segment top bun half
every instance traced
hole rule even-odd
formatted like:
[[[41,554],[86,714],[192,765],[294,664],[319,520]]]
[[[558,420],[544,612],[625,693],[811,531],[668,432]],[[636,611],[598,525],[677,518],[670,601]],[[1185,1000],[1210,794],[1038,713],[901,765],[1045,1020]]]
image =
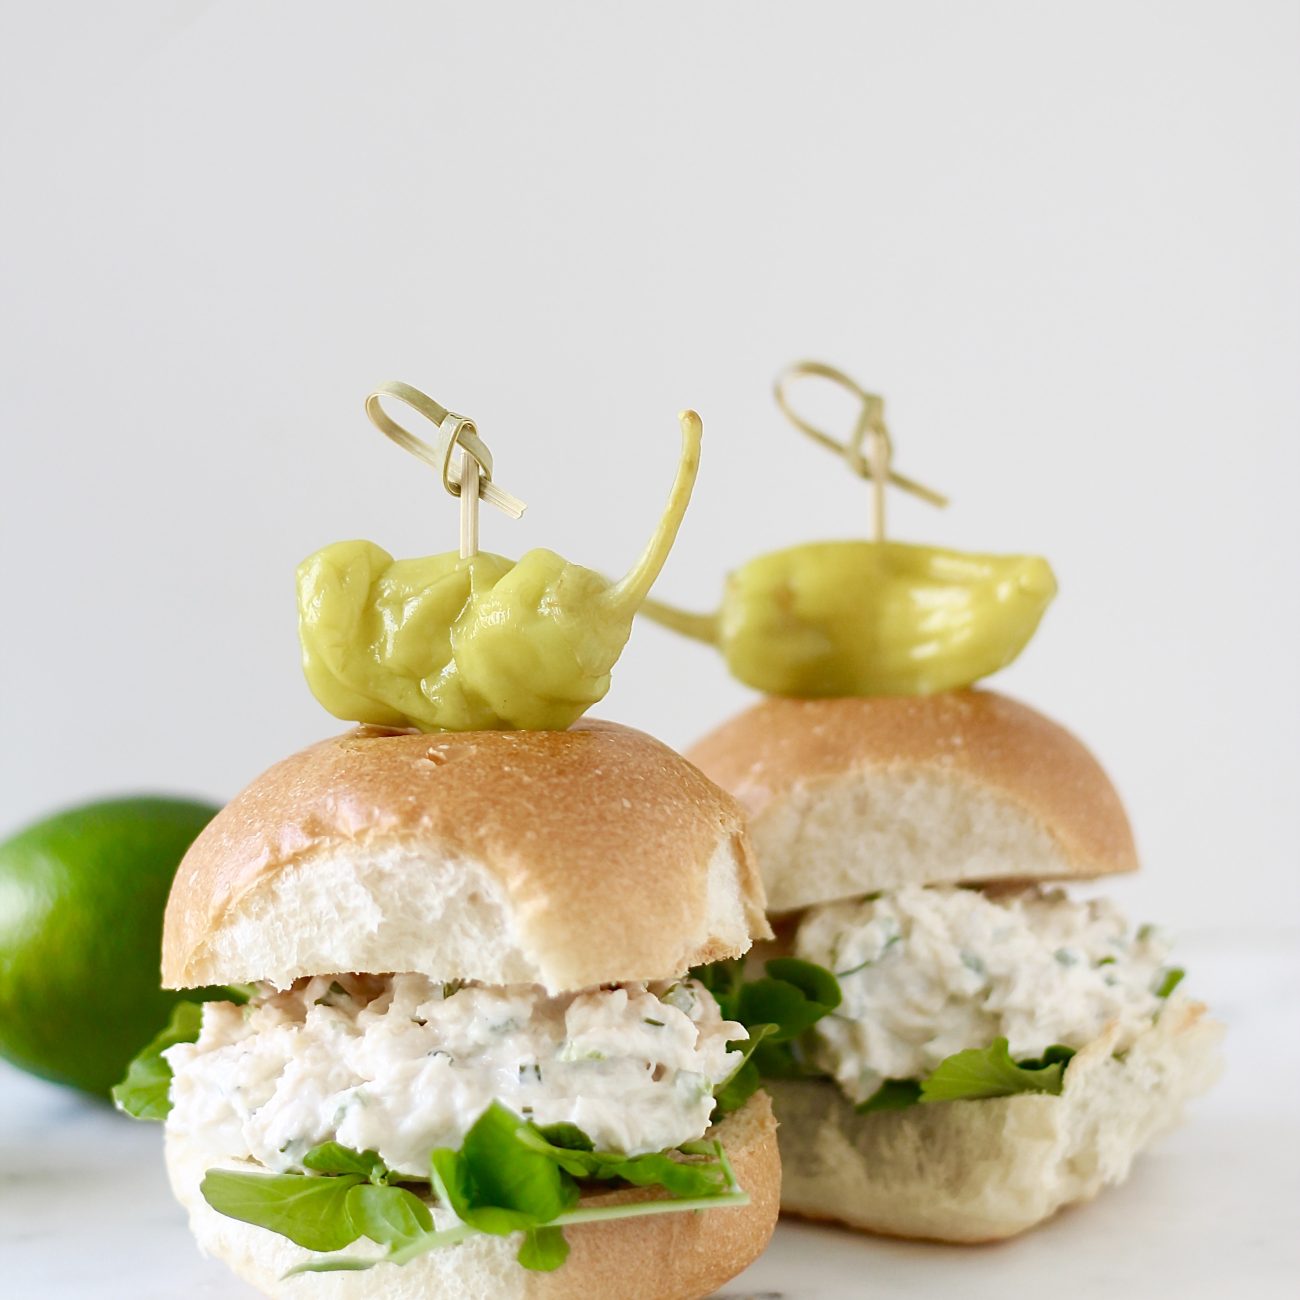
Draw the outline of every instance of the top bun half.
[[[1088,878],[1136,870],[1138,863],[1132,832],[1119,796],[1098,762],[1076,737],[1035,710],[991,691],[969,690],[916,697],[764,700],[700,740],[687,756],[745,806],[771,912],[786,913],[820,903],[908,885],[1039,881]]]
[[[609,983],[675,978],[692,965],[733,956],[768,934],[762,889],[738,805],[683,758],[645,733],[590,720],[563,732],[410,733],[363,728],[315,745],[277,764],[241,792],[200,834],[178,869],[165,914],[162,976],[168,988],[267,981],[284,988],[301,976],[341,972],[419,972],[438,980],[540,985],[553,994]]]

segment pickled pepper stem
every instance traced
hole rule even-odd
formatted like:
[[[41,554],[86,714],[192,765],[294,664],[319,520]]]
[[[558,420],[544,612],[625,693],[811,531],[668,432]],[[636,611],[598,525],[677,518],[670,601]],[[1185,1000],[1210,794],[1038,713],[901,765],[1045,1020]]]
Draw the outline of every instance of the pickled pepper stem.
[[[716,646],[719,640],[719,619],[717,614],[698,614],[648,597],[642,604],[638,613],[665,627],[689,638]]]
[[[682,447],[677,473],[663,515],[645,550],[629,572],[602,595],[601,599],[607,605],[634,609],[641,605],[659,574],[674,543],[692,493],[698,472],[703,423],[696,412],[688,410],[679,414],[682,437]]]

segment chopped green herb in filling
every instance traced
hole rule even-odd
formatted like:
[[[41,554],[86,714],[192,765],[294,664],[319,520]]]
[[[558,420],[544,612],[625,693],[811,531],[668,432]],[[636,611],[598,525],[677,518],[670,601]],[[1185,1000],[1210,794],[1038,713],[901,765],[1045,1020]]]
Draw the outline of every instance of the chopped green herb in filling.
[[[1134,932],[1107,900],[1074,901],[1058,890],[1031,888],[994,894],[953,887],[908,887],[865,901],[828,904],[807,910],[792,945],[797,957],[841,973],[842,1006],[818,1024],[803,1047],[805,1060],[834,1077],[853,1103],[869,1102],[886,1081],[925,1080],[956,1054],[1007,1040],[1012,1062],[1033,1058],[1057,1043],[1080,1047],[1097,1037],[1108,1024],[1118,1024],[1121,1051],[1149,1026],[1160,1007],[1168,949],[1156,930]]]
[[[725,1019],[706,988],[690,980],[659,986],[613,986],[553,1000],[532,989],[436,984],[418,976],[305,979],[286,992],[256,988],[251,1006],[180,1004],[171,1024],[138,1058],[115,1095],[122,1109],[191,1136],[218,1161],[255,1161],[264,1171],[212,1167],[201,1185],[204,1198],[218,1212],[277,1233],[324,1257],[306,1261],[292,1272],[351,1270],[402,1262],[477,1234],[522,1234],[518,1263],[536,1271],[559,1267],[569,1252],[563,1229],[574,1223],[747,1204],[719,1142],[701,1140],[715,1114],[731,1108],[715,1101],[747,1064],[744,1027]],[[585,1185],[658,1188],[655,1199],[595,1208],[577,1204]],[[379,1258],[335,1254],[363,1237],[386,1249]],[[498,1093],[529,1098],[513,1108]]]
[[[518,1112],[526,1105],[540,1124],[571,1122],[588,1133],[601,1149],[630,1155],[667,1150],[701,1137],[709,1125],[715,1089],[734,1074],[744,1055],[730,1046],[746,1039],[741,1025],[726,1022],[708,991],[689,980],[658,986],[612,986],[551,999],[534,988],[441,984],[416,975],[382,977],[335,975],[301,981],[288,991],[260,990],[246,1010],[215,1002],[203,1014],[201,1035],[195,1010],[181,1035],[161,1040],[131,1085],[158,1117],[171,1105],[170,1125],[221,1157],[252,1160],[277,1173],[299,1172],[302,1153],[325,1141],[378,1152],[390,1169],[420,1177],[434,1148],[457,1148],[484,1108],[495,1100]]]
[[[902,890],[808,909],[794,940],[795,957],[768,962],[763,976],[746,981],[744,961],[721,963],[692,972],[717,997],[723,1015],[743,1022],[750,1030],[746,1061],[717,1093],[719,1108],[750,1094],[765,1078],[832,1077],[861,1113],[877,1113],[918,1104],[1039,1093],[1059,1096],[1072,1055],[1112,1023],[1119,1024],[1118,1058],[1147,1030],[1183,976],[1179,968],[1166,966],[1167,944],[1152,926],[1132,933],[1114,908],[1103,900],[1074,903],[1059,891],[1035,889],[992,895],[973,890],[938,887]]]

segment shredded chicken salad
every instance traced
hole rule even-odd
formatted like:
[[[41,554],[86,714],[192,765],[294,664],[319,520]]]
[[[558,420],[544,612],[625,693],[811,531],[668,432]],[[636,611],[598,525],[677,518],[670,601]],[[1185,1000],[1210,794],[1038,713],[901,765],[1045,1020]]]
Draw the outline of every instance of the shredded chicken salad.
[[[726,1045],[748,1037],[742,1025],[724,1020],[711,994],[695,981],[602,988],[554,998],[535,988],[441,985],[417,974],[382,976],[327,975],[299,981],[286,992],[263,987],[248,1005],[206,1003],[198,1041],[175,1045],[164,1053],[173,1073],[169,1129],[192,1136],[216,1157],[251,1158],[276,1171],[297,1170],[306,1151],[330,1139],[359,1151],[375,1150],[391,1169],[425,1178],[432,1149],[459,1146],[466,1132],[494,1099],[541,1125],[564,1121],[579,1126],[600,1149],[631,1155],[666,1150],[701,1137],[709,1127],[714,1091],[741,1058]]]
[[[1035,1057],[1056,1043],[1080,1049],[1114,1021],[1120,1029],[1116,1050],[1126,1050],[1161,1007],[1160,987],[1169,945],[1149,926],[1133,932],[1115,906],[1107,900],[1072,901],[1061,891],[1032,888],[999,894],[952,887],[911,887],[863,900],[810,908],[795,937],[795,954],[835,972],[844,997],[840,1006],[811,1030],[817,1063],[834,1076],[851,1100],[866,1101],[886,1079],[917,1079],[930,1073],[949,1055],[1007,1037],[1013,1058]]]

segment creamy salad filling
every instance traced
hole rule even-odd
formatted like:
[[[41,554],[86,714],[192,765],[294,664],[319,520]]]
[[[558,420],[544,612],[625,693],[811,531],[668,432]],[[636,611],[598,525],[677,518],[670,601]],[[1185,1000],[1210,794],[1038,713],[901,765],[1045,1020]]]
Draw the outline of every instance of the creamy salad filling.
[[[460,1146],[465,1133],[494,1099],[541,1125],[565,1121],[580,1127],[600,1149],[631,1155],[666,1150],[702,1137],[709,1126],[714,1091],[741,1058],[726,1045],[749,1036],[741,1024],[724,1021],[711,994],[695,981],[604,987],[552,999],[536,988],[438,984],[421,975],[399,974],[385,977],[338,975],[301,980],[286,992],[264,987],[249,1004],[207,1003],[198,1041],[171,1047],[164,1053],[172,1071],[170,1129],[190,1134],[215,1156],[251,1158],[276,1171],[297,1171],[307,1150],[330,1139],[359,1151],[375,1150],[391,1169],[426,1178],[433,1149]]]
[[[1169,945],[1149,926],[1133,932],[1115,906],[1107,900],[1072,901],[1062,891],[1035,888],[995,893],[952,887],[909,887],[864,900],[817,906],[808,910],[793,941],[796,955],[834,971],[842,988],[842,1004],[810,1030],[814,1062],[834,1076],[850,1099],[862,1103],[887,1080],[922,1079],[955,1051],[987,1047],[995,1038],[1006,1037],[1013,1059],[1036,1057],[1054,1043],[1080,1049],[1113,1022],[1120,1028],[1116,1051],[1124,1051],[1151,1022],[1163,1002],[1158,995]]]

